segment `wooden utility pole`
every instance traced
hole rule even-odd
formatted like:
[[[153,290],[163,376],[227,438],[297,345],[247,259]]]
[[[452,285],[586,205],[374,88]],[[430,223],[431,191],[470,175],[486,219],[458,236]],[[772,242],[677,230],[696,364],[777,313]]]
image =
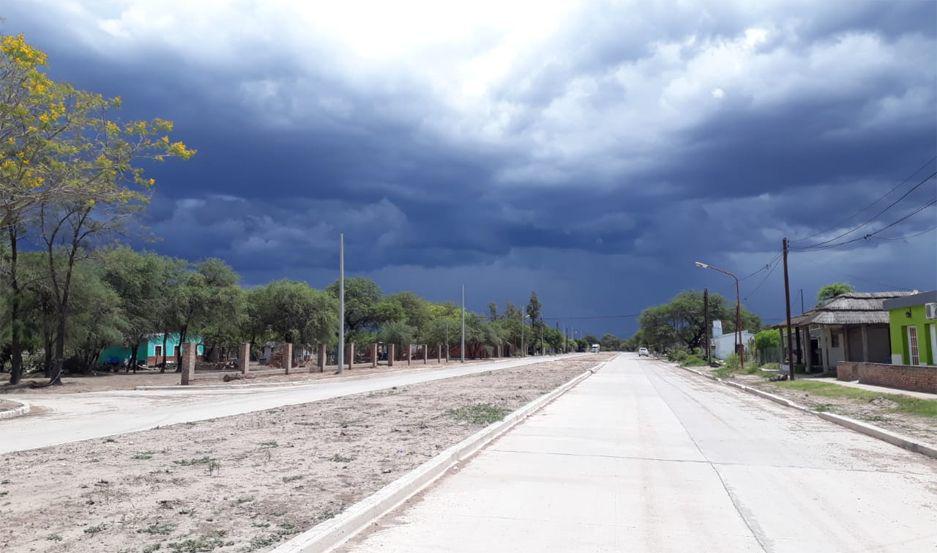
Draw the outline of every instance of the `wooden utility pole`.
[[[706,350],[706,356],[707,364],[711,364],[710,329],[708,306],[708,288],[705,288],[703,297],[704,307],[704,343]]]
[[[337,373],[342,373],[343,369],[345,342],[344,326],[345,322],[344,289],[344,235],[340,233],[339,254],[339,326],[337,356]]]
[[[794,355],[791,330],[791,310],[788,263],[788,240],[785,236],[782,241],[782,249],[784,272],[784,281],[785,295],[786,313],[787,351],[789,367],[789,380],[794,381]]]

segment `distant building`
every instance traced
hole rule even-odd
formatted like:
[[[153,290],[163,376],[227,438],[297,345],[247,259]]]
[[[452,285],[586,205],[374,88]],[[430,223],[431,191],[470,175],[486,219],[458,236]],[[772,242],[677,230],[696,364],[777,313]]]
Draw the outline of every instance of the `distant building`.
[[[711,345],[713,356],[719,359],[725,359],[730,355],[735,352],[736,333],[723,334],[722,321],[717,320],[713,322]],[[749,332],[743,329],[742,333],[742,345],[747,346],[754,336]]]
[[[145,362],[147,366],[156,366],[165,361],[173,362],[179,347],[179,333],[167,334],[164,352],[163,333],[155,333],[147,336],[144,342],[140,344],[137,353],[137,362]],[[131,359],[131,348],[123,345],[113,345],[102,350],[98,361],[100,365],[115,364],[126,364]],[[186,340],[190,343],[197,343],[197,355],[200,357],[204,355],[204,345],[200,336],[195,336]]]
[[[888,311],[889,321],[892,364],[915,365],[937,365],[937,290],[887,300],[883,302],[884,309]]]

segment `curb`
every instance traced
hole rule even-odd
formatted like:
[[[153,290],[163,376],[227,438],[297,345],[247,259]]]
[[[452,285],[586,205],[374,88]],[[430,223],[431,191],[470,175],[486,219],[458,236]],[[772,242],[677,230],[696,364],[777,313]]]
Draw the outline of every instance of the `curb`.
[[[462,440],[376,492],[351,506],[335,517],[319,524],[275,548],[271,553],[324,553],[342,544],[377,520],[395,509],[448,472],[452,467],[474,455],[491,442],[596,372],[608,362],[606,361],[589,369],[552,391],[534,400],[508,415],[503,420],[490,425]]]
[[[690,368],[677,365],[679,367],[693,373],[761,397],[782,405],[807,413],[862,434],[869,436],[913,452],[937,459],[937,447],[916,440],[846,416],[816,411],[787,399],[758,389],[735,382],[721,379]]]
[[[23,416],[29,413],[31,409],[30,403],[19,401],[14,401],[14,403],[19,403],[21,406],[8,410],[0,411],[0,420],[16,418],[16,417]]]

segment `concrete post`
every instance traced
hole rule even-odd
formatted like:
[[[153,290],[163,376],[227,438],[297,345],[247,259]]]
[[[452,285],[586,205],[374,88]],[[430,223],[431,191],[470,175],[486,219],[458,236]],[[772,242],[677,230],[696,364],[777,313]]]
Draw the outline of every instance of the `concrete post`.
[[[355,349],[355,342],[349,342],[348,345],[347,368],[352,369],[353,368]]]
[[[394,365],[395,357],[395,344],[391,343],[389,344],[388,345],[388,366],[392,366]]]
[[[423,350],[423,359],[424,365],[428,363],[428,345],[425,344],[422,346]]]
[[[189,385],[194,378],[197,350],[197,344],[185,343],[182,346],[182,359],[181,382],[182,385]]]
[[[246,342],[241,344],[239,354],[239,369],[242,374],[246,374],[249,372],[250,356],[250,342]]]
[[[441,364],[442,360],[442,348],[441,344],[437,344],[437,364]]]
[[[371,346],[371,355],[372,367],[375,368],[378,366],[378,344],[374,342]]]
[[[413,345],[408,343],[407,362],[408,366],[411,365],[412,361],[412,355]]]
[[[325,344],[320,344],[318,354],[318,366],[319,372],[323,372],[325,367],[327,357],[326,346]]]
[[[293,343],[286,343],[281,346],[282,358],[282,366],[285,370],[285,374],[289,374],[289,372],[292,366],[292,355]]]

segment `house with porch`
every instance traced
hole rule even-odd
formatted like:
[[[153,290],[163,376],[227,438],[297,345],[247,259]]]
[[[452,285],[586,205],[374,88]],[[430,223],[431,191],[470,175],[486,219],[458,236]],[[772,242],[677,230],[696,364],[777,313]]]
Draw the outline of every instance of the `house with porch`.
[[[164,345],[163,333],[154,333],[147,336],[138,348],[136,356],[138,363],[144,363],[148,366],[155,366],[165,361],[174,362],[180,346],[179,333],[168,333]],[[97,361],[101,365],[114,365],[118,364],[125,365],[131,359],[131,347],[122,345],[113,345],[103,349]],[[200,359],[204,354],[204,345],[200,336],[187,338],[187,342],[197,344],[197,355]]]
[[[892,346],[889,311],[884,307],[884,302],[917,294],[917,291],[893,291],[889,292],[852,292],[836,296],[799,316],[791,318],[793,357],[796,364],[804,366],[807,372],[832,372],[840,361],[890,363],[892,359]],[[782,359],[787,358],[786,322],[774,326],[781,334]]]
[[[897,365],[932,366],[937,365],[937,289],[927,292],[886,300],[883,305],[889,314],[891,349],[891,363]]]

